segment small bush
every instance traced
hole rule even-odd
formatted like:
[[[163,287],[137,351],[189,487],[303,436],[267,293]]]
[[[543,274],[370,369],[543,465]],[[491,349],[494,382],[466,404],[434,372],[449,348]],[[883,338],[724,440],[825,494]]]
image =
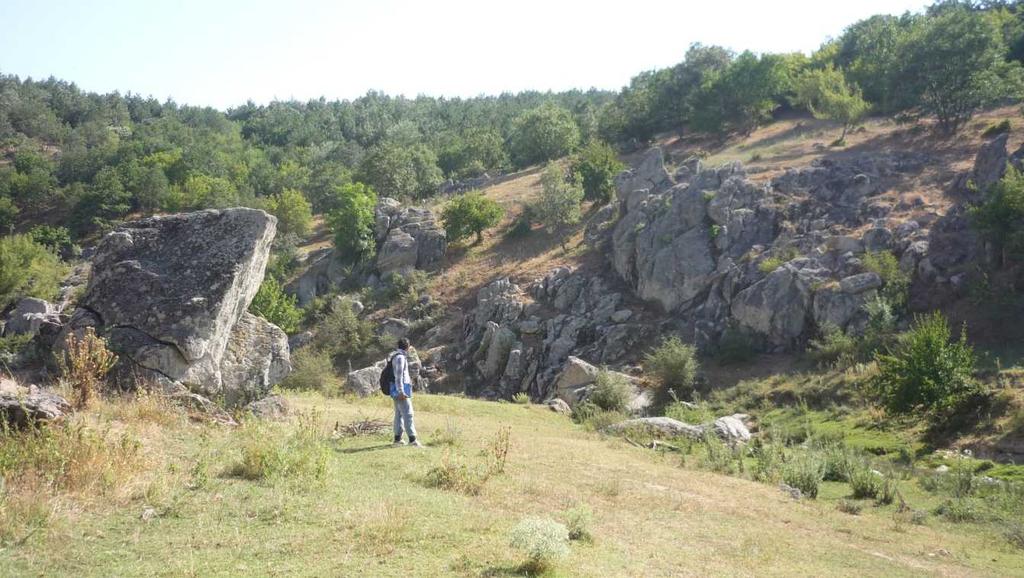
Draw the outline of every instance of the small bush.
[[[21,297],[36,297],[49,300],[56,296],[61,281],[66,274],[67,268],[51,249],[35,241],[28,235],[11,235],[0,238],[0,310]]]
[[[863,506],[859,503],[851,500],[841,499],[837,503],[837,509],[841,512],[853,515],[858,515],[861,513]]]
[[[105,340],[97,336],[92,327],[87,327],[80,338],[73,332],[68,333],[63,354],[59,360],[63,379],[74,392],[74,406],[79,409],[87,408],[99,392],[105,377],[117,361],[117,356],[108,349]]]
[[[299,482],[318,481],[325,479],[330,455],[321,431],[319,413],[300,414],[297,428],[291,433],[284,432],[279,428],[265,422],[254,420],[244,423],[240,433],[241,439],[238,445],[240,457],[228,470],[228,474],[242,479],[264,481],[273,483],[287,480]]]
[[[603,370],[598,373],[595,386],[588,399],[600,409],[613,412],[625,412],[632,398],[632,386],[624,375]]]
[[[292,370],[280,385],[283,389],[314,391],[318,391],[328,395],[336,393],[340,385],[340,381],[335,374],[330,355],[326,352],[310,347],[307,347],[296,352],[291,356]]]
[[[296,306],[296,297],[285,293],[276,278],[268,275],[264,280],[249,307],[249,311],[255,315],[259,316],[276,325],[287,333],[293,333],[297,330],[302,319],[302,311]]]
[[[719,364],[724,365],[741,364],[749,361],[756,357],[756,351],[754,339],[748,332],[737,328],[728,328],[723,334],[719,342],[715,358]]]
[[[448,418],[444,429],[436,428],[431,436],[431,445],[446,446],[455,447],[461,445],[462,441],[462,430],[452,418]]]
[[[803,495],[813,499],[817,497],[819,488],[824,476],[824,464],[819,457],[808,452],[798,455],[783,467],[782,481],[792,487],[799,489]]]
[[[864,267],[867,271],[877,273],[882,280],[883,284],[880,294],[884,299],[898,310],[903,309],[907,302],[911,278],[900,268],[898,259],[893,253],[886,251],[869,252],[864,255],[862,261]]]
[[[842,369],[849,367],[856,363],[858,358],[858,343],[856,339],[834,325],[828,325],[822,329],[822,337],[810,340],[809,345],[811,355],[821,366]]]
[[[510,546],[524,552],[527,558],[524,569],[530,572],[541,573],[550,569],[559,561],[569,555],[569,530],[563,525],[547,518],[526,518],[513,528],[510,535]]]
[[[482,468],[471,466],[463,462],[456,454],[446,449],[442,455],[440,464],[430,469],[425,476],[425,484],[430,487],[459,492],[470,495],[478,495],[489,478],[489,473]]]
[[[615,191],[614,177],[626,167],[619,160],[614,150],[607,144],[598,140],[593,140],[577,154],[572,164],[571,171],[579,176],[584,192],[585,198],[605,205],[613,200]]]
[[[713,433],[708,433],[704,438],[702,444],[705,450],[705,454],[702,460],[702,466],[711,471],[724,474],[737,474],[742,467],[742,457],[737,448],[731,448],[722,441],[718,436]]]
[[[292,234],[302,238],[308,235],[312,224],[312,206],[301,191],[293,189],[286,189],[266,199],[266,210],[278,219],[277,229],[280,236]]]
[[[345,369],[348,361],[357,361],[372,353],[376,343],[373,326],[371,322],[356,315],[353,308],[346,302],[332,304],[333,305],[318,325],[312,346],[329,354],[337,367]]]
[[[692,345],[684,344],[678,337],[668,337],[654,351],[647,354],[644,359],[644,365],[646,370],[655,376],[661,391],[666,394],[670,392],[676,395],[692,392],[699,367],[695,349]]]
[[[985,203],[971,210],[973,223],[984,237],[992,243],[1001,261],[1006,258],[1018,258],[1024,254],[1024,179],[1024,174],[1012,166],[1008,166],[1005,175],[987,192]]]
[[[851,469],[849,473],[849,481],[852,492],[852,497],[856,499],[874,499],[878,497],[881,492],[883,479],[864,464],[860,464]]]
[[[767,257],[758,264],[758,270],[762,273],[766,275],[773,272],[783,265],[800,256],[799,251],[795,248],[789,247]]]
[[[613,425],[622,422],[630,417],[622,412],[601,410],[594,405],[589,405],[594,410],[582,422],[585,428],[591,431],[601,432]],[[584,404],[577,404],[577,409]],[[574,409],[574,420],[576,412]]]
[[[593,538],[591,527],[593,520],[593,511],[585,504],[581,504],[566,511],[564,515],[568,532],[569,539],[573,541],[583,541],[590,542]]]
[[[672,402],[664,409],[664,416],[689,424],[700,424],[715,420],[715,414],[703,403]]]
[[[530,405],[531,401],[529,394],[525,392],[518,392],[512,396],[512,401],[517,404],[524,405]]]
[[[511,427],[504,427],[499,429],[495,436],[489,443],[487,447],[488,465],[487,472],[489,476],[504,473],[509,452],[511,448]]]
[[[776,483],[782,478],[782,470],[785,460],[785,452],[781,445],[764,441],[760,438],[756,438],[751,446],[751,453],[755,460],[752,473],[754,480],[765,483]]]
[[[964,498],[960,498],[945,501],[935,512],[951,522],[957,523],[972,522],[978,520],[979,514],[977,507],[972,500]]]
[[[898,346],[889,354],[875,356],[880,372],[872,382],[884,406],[892,413],[903,414],[919,409],[934,412],[953,410],[965,400],[981,391],[973,377],[975,358],[973,350],[967,343],[965,329],[957,341],[951,341],[951,333],[945,317],[939,311],[929,315],[918,317],[913,328],[901,340]]]
[[[1017,521],[1019,522],[1011,522],[1004,532],[1004,535],[1009,543],[1019,549],[1024,549],[1024,523]]]

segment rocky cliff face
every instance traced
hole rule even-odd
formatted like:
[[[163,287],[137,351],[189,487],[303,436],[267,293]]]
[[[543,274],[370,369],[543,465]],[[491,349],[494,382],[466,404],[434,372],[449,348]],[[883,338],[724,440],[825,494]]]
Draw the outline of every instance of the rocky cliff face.
[[[233,404],[261,397],[290,371],[287,337],[279,328],[246,312],[262,281],[277,220],[263,211],[240,208],[155,217],[125,224],[107,235],[96,250],[87,289],[65,331],[78,331],[90,325],[109,341],[110,347],[122,357],[121,369],[168,383],[182,383],[204,395],[223,398]]]
[[[855,334],[864,331],[869,318],[864,306],[884,289],[884,279],[864,267],[867,252],[891,252],[912,281],[911,309],[928,309],[964,294],[970,267],[984,259],[985,249],[970,229],[965,204],[943,208],[923,202],[905,202],[886,192],[920,172],[930,159],[916,153],[871,153],[839,160],[824,159],[759,182],[749,177],[740,162],[709,169],[693,158],[670,172],[659,149],[652,149],[616,179],[619,200],[593,213],[584,237],[592,249],[608,257],[606,272],[555,270],[523,288],[502,278],[480,290],[476,307],[464,317],[463,345],[449,355],[451,363],[482,386],[473,393],[504,398],[523,390],[538,400],[552,397],[570,357],[619,368],[640,359],[643,348],[660,335],[675,334],[712,353],[727,333],[741,332],[763,351],[795,351],[829,326]],[[1006,154],[1005,139],[996,138],[980,150],[975,168],[952,186],[966,189],[967,180],[992,184],[1003,174],[1007,163],[1023,165],[1024,153]],[[659,311],[644,313],[645,307],[624,304],[638,297]],[[977,195],[963,194],[964,203],[980,201]]]
[[[861,322],[862,305],[880,287],[880,279],[865,272],[861,258],[866,251],[893,251],[900,256],[928,234],[919,223],[894,219],[894,205],[877,198],[886,179],[919,168],[923,160],[912,154],[873,154],[842,162],[820,160],[809,167],[789,170],[764,184],[750,180],[739,162],[712,169],[690,160],[670,177],[659,149],[651,149],[637,166],[617,178],[619,220],[593,242],[610,246],[610,262],[617,274],[643,299],[656,303],[675,317],[681,332],[706,349],[712,348],[730,326],[751,334],[768,350],[794,349],[827,323],[844,329]]]

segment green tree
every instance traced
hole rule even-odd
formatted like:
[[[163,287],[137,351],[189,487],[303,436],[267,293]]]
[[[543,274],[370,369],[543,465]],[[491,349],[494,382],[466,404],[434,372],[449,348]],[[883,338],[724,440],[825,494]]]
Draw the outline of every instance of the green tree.
[[[695,108],[691,124],[698,130],[713,132],[733,130],[748,134],[765,121],[770,120],[774,111],[780,106],[780,97],[787,89],[791,79],[787,76],[791,71],[786,58],[781,55],[767,54],[759,57],[748,51],[739,55],[724,71],[708,75],[695,100]]]
[[[259,316],[276,325],[288,334],[293,333],[298,330],[303,314],[296,304],[296,297],[285,293],[275,277],[267,275],[249,306],[249,311],[253,314]]]
[[[110,226],[112,221],[127,214],[131,208],[131,195],[124,187],[115,169],[111,167],[105,167],[96,174],[92,184],[81,193],[75,206],[72,219],[73,224],[78,231],[85,231],[97,229],[104,229]]]
[[[603,204],[612,201],[615,191],[614,180],[617,174],[626,167],[618,158],[614,150],[604,141],[593,140],[577,154],[572,166],[572,172],[578,175],[582,185],[585,198]]]
[[[892,113],[906,107],[899,89],[900,82],[901,56],[900,51],[909,30],[918,17],[906,16],[876,15],[849,26],[837,42],[828,46],[833,53],[826,63],[833,64],[844,71],[847,81],[863,89],[863,97],[882,113]]]
[[[482,230],[498,225],[504,213],[503,209],[493,200],[486,197],[477,191],[472,191],[453,198],[442,212],[442,219],[448,241],[455,242],[475,234],[477,243],[482,242]]]
[[[570,228],[579,222],[582,216],[580,206],[584,197],[583,188],[573,180],[567,180],[561,168],[555,162],[550,162],[546,167],[541,175],[542,190],[539,199],[532,207],[532,214],[550,233],[556,235],[563,249],[567,249],[566,245]]]
[[[580,143],[580,133],[571,113],[564,108],[549,102],[527,112],[517,118],[513,126],[510,145],[512,160],[517,166],[522,167],[559,158],[571,153]]]
[[[5,196],[0,196],[0,234],[7,233],[14,227],[18,214],[20,210],[10,198]]]
[[[293,189],[285,189],[279,193],[270,197],[266,201],[266,210],[278,218],[278,232],[282,235],[293,234],[299,237],[304,237],[309,234],[312,222],[312,211],[311,204],[300,191]]]
[[[964,7],[942,10],[937,16],[921,19],[912,27],[900,49],[901,65],[899,85],[907,95],[906,102],[918,107],[923,114],[935,116],[941,129],[948,133],[956,132],[979,109],[1009,96],[1018,96],[1022,82],[1020,64],[1005,61],[1006,50],[999,31],[991,20]]]
[[[375,250],[374,226],[375,220],[374,210],[377,202],[377,195],[372,188],[362,183],[351,183],[338,188],[335,196],[339,207],[328,215],[328,223],[334,233],[334,243],[342,258],[353,263],[357,263],[372,257]]]
[[[1008,258],[1024,258],[1024,175],[1010,164],[1006,173],[987,193],[985,202],[971,211],[973,223],[979,231],[995,248],[1000,260],[1000,265]]]
[[[825,69],[807,70],[796,80],[796,102],[811,112],[814,117],[832,120],[842,125],[842,133],[838,141],[843,142],[849,129],[861,120],[870,108],[858,88],[849,86],[842,72],[829,65]]]
[[[21,234],[0,237],[0,309],[5,308],[18,299],[24,297],[35,297],[43,299],[51,299],[56,296],[61,281],[66,273],[66,268],[54,252],[47,247],[32,240],[30,236]]]
[[[436,155],[423,145],[404,146],[391,142],[385,142],[370,149],[360,164],[359,178],[384,196],[400,198],[425,197],[435,193],[443,179],[441,172],[437,165]]]
[[[950,328],[944,316],[938,312],[916,318],[913,328],[900,341],[894,350],[887,354],[876,354],[879,371],[873,383],[886,409],[892,413],[903,414],[919,410],[943,412],[956,409],[964,400],[978,392],[979,388],[973,377],[973,373],[976,361],[973,349],[967,344],[965,327],[958,341],[952,341]]]

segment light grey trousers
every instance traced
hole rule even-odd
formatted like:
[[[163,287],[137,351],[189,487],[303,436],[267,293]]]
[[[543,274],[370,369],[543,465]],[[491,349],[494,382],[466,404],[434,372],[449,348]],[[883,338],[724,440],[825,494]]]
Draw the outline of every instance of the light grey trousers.
[[[415,440],[417,436],[413,420],[414,414],[411,398],[401,399],[393,398],[394,404],[394,436],[396,441],[402,438],[403,430],[404,425],[404,431],[408,434],[410,441]]]

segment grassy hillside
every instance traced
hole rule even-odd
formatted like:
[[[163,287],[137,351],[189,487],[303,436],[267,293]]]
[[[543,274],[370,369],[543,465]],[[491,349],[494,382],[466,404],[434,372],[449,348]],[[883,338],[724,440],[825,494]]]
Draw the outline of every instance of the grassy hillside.
[[[587,431],[545,408],[425,395],[416,399],[418,423],[427,448],[390,448],[389,433],[335,437],[330,430],[358,420],[391,417],[387,399],[325,399],[316,395],[291,398],[302,415],[280,425],[250,421],[237,428],[198,422],[154,400],[108,402],[74,419],[108,440],[64,434],[58,448],[70,456],[55,492],[42,501],[47,511],[19,516],[17,499],[3,515],[5,532],[16,534],[0,556],[0,575],[111,575],[204,576],[261,575],[501,576],[523,574],[524,555],[509,547],[509,530],[527,516],[565,520],[569,509],[585,506],[593,512],[590,541],[572,542],[570,555],[547,573],[556,576],[803,575],[1021,575],[1021,553],[984,526],[953,524],[931,515],[916,524],[894,507],[866,505],[859,516],[837,511],[836,502],[848,492],[838,484],[826,484],[818,500],[795,501],[774,486],[700,470],[700,449],[686,456],[659,453]],[[480,472],[493,457],[493,439],[504,428],[510,428],[510,449],[505,467],[475,488],[436,488],[428,472],[447,462],[455,479],[472,479],[453,464]],[[914,507],[928,506],[922,492],[907,481],[905,490]],[[12,496],[28,495],[20,477],[7,482]],[[107,447],[82,461],[82,446]],[[133,448],[131,461],[117,461],[127,447]]]

